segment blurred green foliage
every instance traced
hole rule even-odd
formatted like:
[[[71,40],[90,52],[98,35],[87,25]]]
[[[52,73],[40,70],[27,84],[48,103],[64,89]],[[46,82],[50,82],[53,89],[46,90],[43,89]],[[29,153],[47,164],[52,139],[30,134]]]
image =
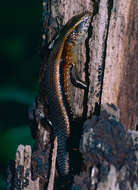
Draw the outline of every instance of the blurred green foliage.
[[[33,140],[31,136],[29,127],[28,122],[28,108],[35,96],[37,95],[39,86],[38,87],[38,82],[40,66],[40,58],[39,54],[40,44],[41,10],[41,1],[32,0],[28,1],[16,1],[5,1],[1,2],[0,11],[0,67],[0,123],[0,190],[4,190],[5,183],[4,180],[7,166],[9,161],[15,158],[15,153],[18,145],[22,144],[26,145],[27,144],[33,145]]]

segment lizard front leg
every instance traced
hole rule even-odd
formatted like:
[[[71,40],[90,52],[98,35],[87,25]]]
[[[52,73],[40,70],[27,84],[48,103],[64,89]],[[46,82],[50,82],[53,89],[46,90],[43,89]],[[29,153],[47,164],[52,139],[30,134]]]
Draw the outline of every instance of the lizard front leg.
[[[76,67],[76,64],[73,64],[71,67],[70,72],[70,76],[72,84],[77,87],[83,89],[87,89],[87,85],[86,82],[82,81],[79,76],[78,71]]]

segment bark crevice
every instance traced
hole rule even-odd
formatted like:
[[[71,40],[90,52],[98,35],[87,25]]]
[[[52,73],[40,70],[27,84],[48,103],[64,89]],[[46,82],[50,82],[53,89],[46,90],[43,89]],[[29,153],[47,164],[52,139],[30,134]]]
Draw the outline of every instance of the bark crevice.
[[[123,190],[125,189],[134,190],[138,189],[136,169],[138,157],[137,147],[138,141],[138,132],[135,130],[138,122],[137,113],[137,73],[137,33],[136,29],[137,25],[137,4],[136,0],[76,0],[44,0],[43,7],[43,18],[42,22],[43,28],[41,40],[42,48],[42,63],[40,71],[40,87],[39,96],[36,100],[35,105],[31,114],[31,121],[32,135],[35,141],[35,145],[32,152],[31,147],[20,145],[17,150],[16,161],[9,166],[7,184],[7,190],[34,190],[43,190],[49,187],[55,190],[110,190]],[[88,85],[88,89],[85,92],[81,89],[75,88],[70,82],[71,105],[77,120],[71,125],[72,134],[67,146],[73,152],[72,157],[75,161],[71,167],[76,167],[74,174],[63,178],[59,176],[55,163],[56,151],[52,153],[56,149],[53,136],[53,132],[51,127],[46,120],[48,116],[47,100],[45,94],[45,84],[44,77],[48,55],[50,51],[48,47],[64,24],[72,17],[84,11],[93,11],[93,19],[88,31],[87,37],[85,43],[80,45],[77,55],[80,64],[78,68],[83,80],[85,79]],[[82,118],[84,123],[82,128]],[[51,160],[54,160],[52,165]]]

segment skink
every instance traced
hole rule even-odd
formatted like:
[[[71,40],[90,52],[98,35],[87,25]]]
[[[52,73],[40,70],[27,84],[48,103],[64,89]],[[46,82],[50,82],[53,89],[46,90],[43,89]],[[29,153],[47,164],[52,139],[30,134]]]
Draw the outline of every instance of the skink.
[[[49,109],[49,115],[51,123],[53,128],[54,136],[58,138],[58,146],[57,161],[60,175],[63,176],[69,174],[69,157],[66,148],[67,141],[70,135],[70,114],[68,111],[66,103],[68,101],[67,88],[67,82],[70,76],[70,68],[71,70],[72,78],[73,82],[81,88],[86,88],[86,84],[79,79],[76,73],[75,66],[77,62],[77,57],[75,49],[79,46],[78,45],[82,40],[88,29],[89,25],[91,21],[92,13],[86,12],[79,15],[73,17],[64,27],[61,31],[59,35],[52,46],[52,48],[46,63],[46,69],[44,79],[45,79],[45,83],[46,95],[48,103]]]

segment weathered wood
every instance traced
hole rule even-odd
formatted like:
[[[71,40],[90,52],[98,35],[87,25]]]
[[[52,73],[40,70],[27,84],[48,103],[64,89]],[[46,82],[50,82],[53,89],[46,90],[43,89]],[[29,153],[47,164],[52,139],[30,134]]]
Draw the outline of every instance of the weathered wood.
[[[48,185],[47,190],[53,190],[54,186],[55,173],[56,167],[56,163],[57,153],[57,149],[58,143],[57,142],[57,138],[55,138],[54,143],[53,151],[52,156],[52,161],[50,173],[49,181]]]
[[[86,190],[90,189],[94,190],[109,189],[121,190],[126,188],[135,190],[137,187],[135,179],[135,170],[132,165],[137,163],[136,140],[138,135],[136,131],[130,132],[120,128],[120,118],[125,129],[135,129],[138,121],[136,110],[137,88],[137,47],[137,4],[136,0],[70,0],[45,0],[43,3],[43,27],[41,43],[42,43],[42,60],[44,60],[40,72],[40,88],[39,97],[36,102],[36,105],[31,115],[32,121],[35,126],[32,124],[32,134],[35,140],[35,146],[32,153],[30,146],[19,146],[17,153],[14,170],[11,170],[8,179],[8,185],[9,189],[41,190],[51,188],[54,184],[56,189],[66,189],[66,184],[72,184],[70,178],[64,181],[60,178],[55,170],[55,160],[51,166],[53,143],[54,141],[51,128],[43,118],[41,122],[39,117],[47,117],[48,111],[45,106],[47,102],[45,95],[45,87],[44,76],[46,60],[49,53],[48,47],[65,23],[73,16],[87,10],[94,12],[93,22],[90,26],[88,33],[85,37],[86,41],[81,44],[77,52],[78,58],[78,68],[81,78],[88,83],[88,90],[85,91],[74,87],[69,80],[68,82],[72,108],[76,117],[83,117],[84,120],[93,113],[99,116],[100,106],[104,104],[103,111],[97,121],[97,116],[93,116],[90,121],[87,121],[85,127],[81,140],[81,150],[83,158],[82,172],[78,175],[74,177],[74,183],[70,189],[72,190],[81,189]],[[92,144],[97,142],[97,136],[99,145],[95,149],[96,154],[91,155],[89,150]],[[132,156],[127,154],[129,151],[136,156],[134,161]],[[127,178],[127,173],[132,174],[132,170],[134,175],[130,175],[131,180]],[[122,130],[123,139],[118,138]],[[56,158],[56,145],[53,154]],[[129,156],[128,162],[123,160]],[[81,131],[77,131],[75,138]],[[112,151],[110,152],[108,147],[112,147]],[[101,156],[98,150],[103,151]],[[119,110],[114,107],[115,104],[119,109]],[[106,103],[114,104],[110,106]],[[81,128],[74,126],[78,130]],[[88,164],[86,157],[90,161]],[[114,123],[110,122],[113,118]],[[122,185],[126,182],[126,186]],[[105,174],[103,171],[105,168]]]
[[[125,132],[125,130],[119,121],[119,110],[112,105],[102,105],[102,111],[100,117],[94,116],[90,119],[85,122],[83,128],[83,134],[81,138],[80,145],[80,150],[82,154],[83,160],[83,166],[79,175],[75,175],[73,181],[74,182],[71,188],[69,189],[74,190],[78,189],[81,190],[89,190],[89,188],[93,190],[121,190],[126,189],[133,190],[137,190],[138,186],[137,179],[137,172],[138,152],[137,148],[138,140],[138,132],[129,130]],[[32,179],[31,166],[31,147],[27,146],[19,145],[16,155],[15,170],[13,176],[11,177],[12,181],[12,189],[19,190],[19,189],[32,190],[42,190],[46,188],[44,184],[40,184],[41,179],[43,176],[39,176],[34,180]],[[55,138],[52,160],[53,160],[51,168],[51,176],[49,180],[49,184],[48,188],[51,190],[53,189],[54,181],[55,165],[55,161],[57,149],[57,142]],[[66,189],[63,185],[67,182],[62,180],[62,182],[58,189]]]
[[[22,189],[26,190],[39,189],[39,178],[35,179],[37,180],[32,180],[31,177],[32,176],[31,171],[31,152],[32,154],[31,148],[32,147],[28,146],[19,145],[16,153],[15,170],[15,174],[14,178],[15,184],[14,188],[15,190]]]
[[[102,98],[102,103],[112,103],[116,105],[120,109],[121,115],[121,121],[125,128],[132,129],[136,130],[136,126],[138,121],[137,112],[137,105],[138,107],[137,100],[138,99],[137,92],[138,88],[137,84],[138,78],[137,79],[138,65],[137,67],[138,61],[137,57],[138,53],[138,47],[137,49],[138,40],[138,19],[137,0],[125,0],[127,1],[122,0],[118,1],[119,0],[113,0],[113,7],[110,21],[109,32],[107,42],[106,54],[105,65],[104,80]]]
[[[101,100],[102,86],[103,74],[104,70],[105,58],[106,42],[107,38],[109,25],[110,16],[109,12],[112,10],[109,10],[108,5],[108,0],[101,0],[98,6],[99,8],[96,15],[94,17],[92,24],[93,29],[92,32],[92,36],[90,40],[89,41],[89,54],[90,58],[88,68],[89,66],[88,74],[89,72],[89,86],[88,101],[87,106],[88,104],[88,111],[87,116],[90,116],[91,112],[94,112],[95,106],[96,103],[100,104]]]
[[[133,190],[137,190],[138,186],[137,179],[138,181],[137,175],[138,151],[136,147],[138,142],[138,132],[134,131],[126,131],[118,120],[119,118],[119,112],[115,106],[111,105],[102,105],[102,111],[100,116],[97,121],[97,116],[95,116],[85,122],[83,128],[83,134],[81,138],[80,146],[80,150],[82,154],[83,158],[83,166],[79,175],[74,176],[74,183],[71,190],[79,189],[80,190],[89,190],[87,189],[96,190],[121,190],[126,189]]]

